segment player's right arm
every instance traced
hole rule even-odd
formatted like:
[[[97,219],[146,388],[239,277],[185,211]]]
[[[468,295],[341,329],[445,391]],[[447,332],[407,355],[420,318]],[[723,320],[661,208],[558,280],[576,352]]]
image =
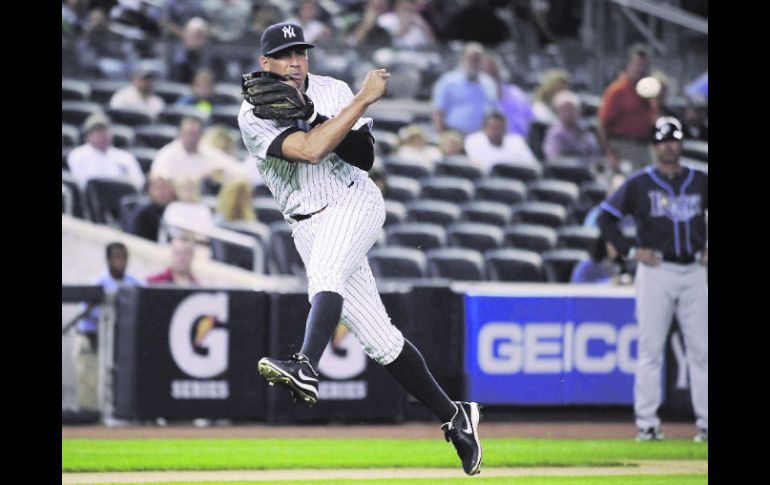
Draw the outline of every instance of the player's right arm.
[[[390,74],[385,69],[371,70],[363,82],[361,88],[350,103],[343,108],[336,116],[306,132],[302,131],[296,131],[287,136],[283,141],[281,148],[284,159],[299,162],[306,162],[312,164],[317,164],[333,151],[345,137],[370,105],[377,101],[385,92]]]

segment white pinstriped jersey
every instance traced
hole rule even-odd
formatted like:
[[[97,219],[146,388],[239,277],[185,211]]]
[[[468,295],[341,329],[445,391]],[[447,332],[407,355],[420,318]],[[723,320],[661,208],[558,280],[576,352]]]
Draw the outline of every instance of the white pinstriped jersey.
[[[317,165],[293,162],[267,155],[267,149],[276,137],[289,127],[295,126],[307,131],[307,125],[302,120],[270,120],[257,118],[251,111],[252,106],[244,100],[238,118],[239,125],[245,146],[255,159],[264,182],[275,198],[278,206],[285,217],[316,212],[346,193],[352,181],[358,177],[362,170],[345,162],[333,152],[328,155]],[[313,102],[318,113],[330,118],[334,116],[353,99],[353,94],[348,85],[341,81],[330,77],[317,75],[308,75],[308,88],[306,93]],[[366,124],[371,129],[372,119],[368,117],[361,117],[352,128],[357,129]]]

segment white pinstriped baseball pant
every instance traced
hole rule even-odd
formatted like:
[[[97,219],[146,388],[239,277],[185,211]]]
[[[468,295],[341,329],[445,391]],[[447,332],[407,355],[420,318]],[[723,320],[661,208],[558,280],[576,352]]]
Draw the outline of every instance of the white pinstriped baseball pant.
[[[390,364],[400,354],[404,344],[403,334],[391,322],[380,296],[366,255],[378,238],[385,220],[385,209],[381,191],[363,171],[345,195],[331,203],[322,211],[305,220],[289,222],[295,244],[307,270],[309,301],[319,292],[330,291],[341,294],[344,300],[341,320],[355,335],[366,354],[382,365]]]

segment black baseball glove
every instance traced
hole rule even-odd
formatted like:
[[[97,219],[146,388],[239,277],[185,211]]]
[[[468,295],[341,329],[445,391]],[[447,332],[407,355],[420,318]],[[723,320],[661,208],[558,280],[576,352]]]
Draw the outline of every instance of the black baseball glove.
[[[242,75],[242,86],[244,99],[255,107],[251,110],[255,116],[264,119],[308,119],[314,114],[314,107],[312,100],[293,86],[284,82],[292,78],[288,76],[280,76],[270,72],[256,71]]]

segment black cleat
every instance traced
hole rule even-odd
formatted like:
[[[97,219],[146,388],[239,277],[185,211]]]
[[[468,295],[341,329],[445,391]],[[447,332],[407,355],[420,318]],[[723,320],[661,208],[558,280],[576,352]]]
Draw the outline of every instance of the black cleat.
[[[457,411],[451,420],[440,427],[444,430],[446,441],[451,441],[455,447],[458,455],[462,462],[463,468],[466,474],[471,475],[479,473],[479,469],[482,461],[482,447],[478,435],[478,424],[480,419],[479,406],[476,402],[470,402],[454,401]]]
[[[266,357],[261,359],[258,363],[258,372],[267,379],[270,385],[277,383],[285,384],[291,390],[295,401],[303,402],[311,407],[318,402],[318,374],[312,366],[306,356],[297,352],[287,360],[279,360]]]
[[[660,428],[656,427],[649,427],[647,428],[639,428],[638,433],[636,437],[636,442],[657,441],[662,441],[665,437],[661,432]]]

